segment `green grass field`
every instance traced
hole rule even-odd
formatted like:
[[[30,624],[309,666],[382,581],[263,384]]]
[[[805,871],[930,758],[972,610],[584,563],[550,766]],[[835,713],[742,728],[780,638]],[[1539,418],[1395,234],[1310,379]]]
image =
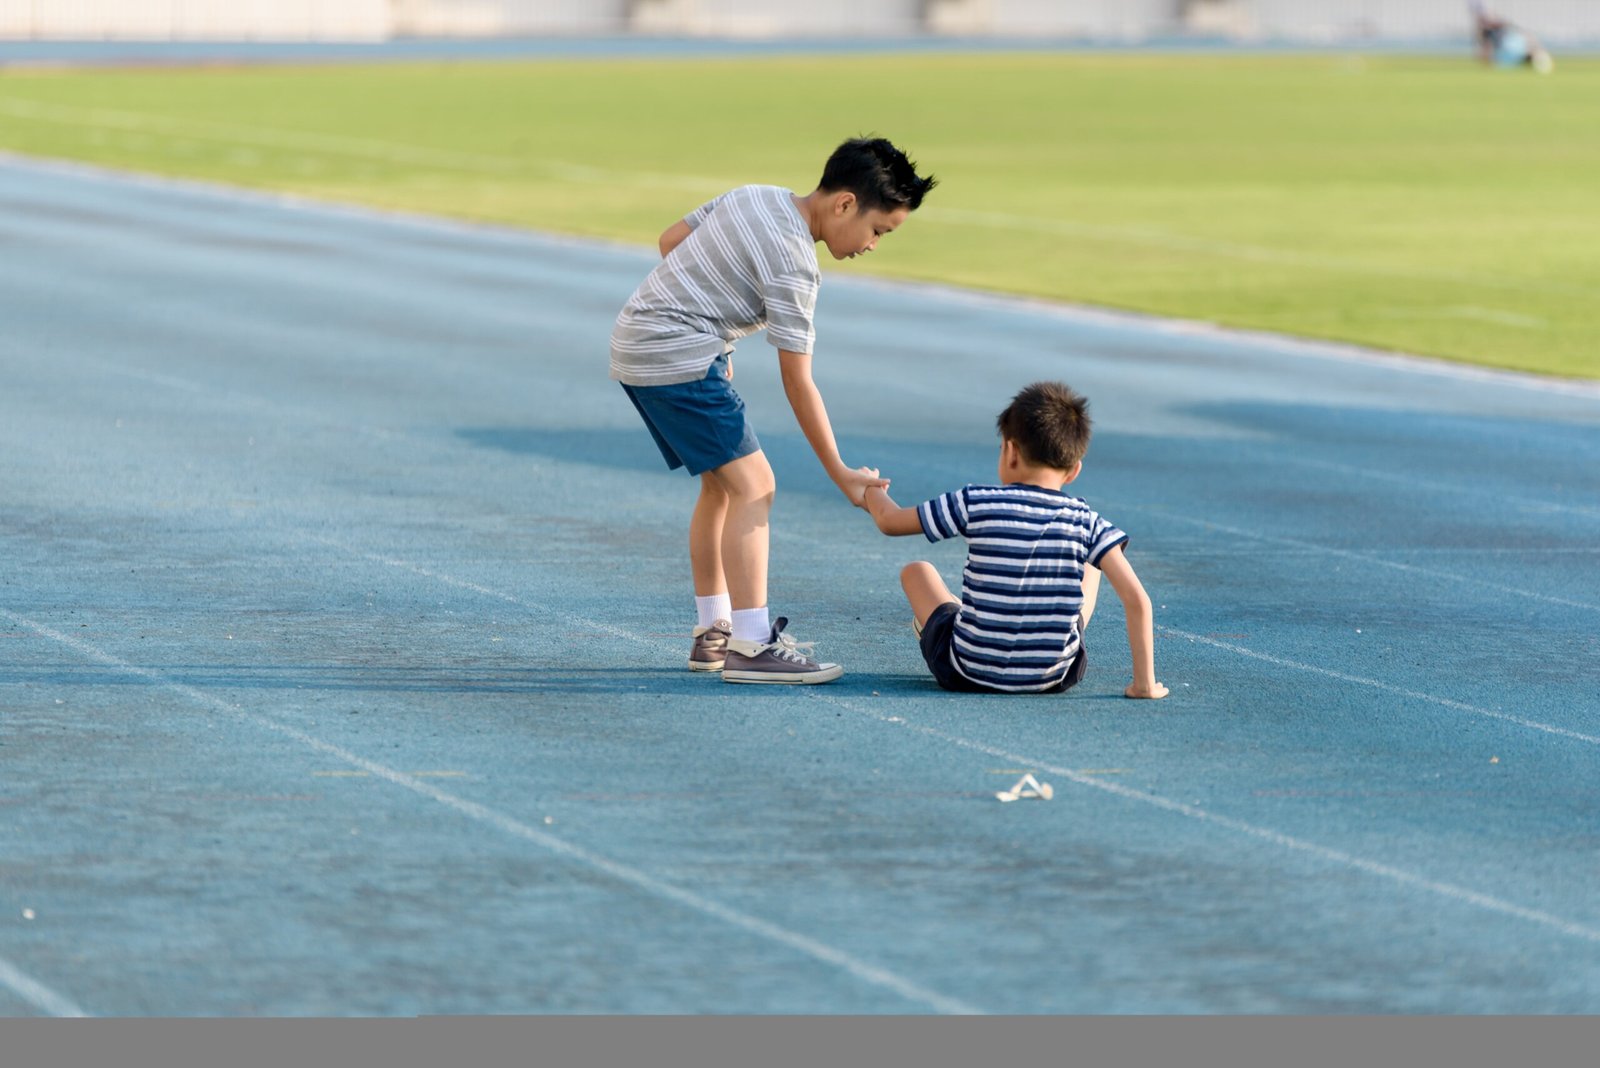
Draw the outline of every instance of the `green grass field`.
[[[977,54],[783,58],[0,72],[0,149],[645,244],[693,206],[735,184],[764,181],[809,191],[827,153],[843,137],[873,131],[896,139],[942,180],[924,209],[868,259],[839,268],[1200,319],[1546,373],[1600,378],[1600,60],[1562,59],[1553,76],[1483,70],[1462,58],[1120,54]]]

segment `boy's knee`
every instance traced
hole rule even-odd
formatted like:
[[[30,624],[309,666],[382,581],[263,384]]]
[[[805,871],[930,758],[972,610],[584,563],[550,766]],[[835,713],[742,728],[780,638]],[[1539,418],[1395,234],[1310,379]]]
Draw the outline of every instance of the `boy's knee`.
[[[775,496],[776,485],[774,472],[761,454],[757,453],[719,468],[716,473],[718,483],[731,501],[740,504],[749,504],[763,502],[770,505]]]
[[[728,488],[728,493],[731,503],[740,506],[760,506],[770,508],[775,498],[775,484],[770,480],[764,483],[758,482]]]
[[[903,586],[908,586],[927,574],[934,567],[927,561],[917,561],[906,565],[900,572],[900,578]]]
[[[707,501],[714,504],[726,504],[728,497],[727,489],[716,476],[708,472],[701,479],[701,496]]]
[[[736,488],[736,499],[747,503],[771,505],[775,498],[776,490],[775,478],[769,467],[763,472],[757,473],[752,477],[742,481]]]

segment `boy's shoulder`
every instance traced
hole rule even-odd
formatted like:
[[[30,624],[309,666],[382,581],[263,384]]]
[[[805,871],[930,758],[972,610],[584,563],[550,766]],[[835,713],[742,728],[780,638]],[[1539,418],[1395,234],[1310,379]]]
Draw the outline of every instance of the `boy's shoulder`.
[[[728,193],[754,197],[767,197],[775,199],[780,196],[793,196],[792,192],[785,187],[766,183],[749,183],[734,188]]]
[[[732,188],[709,202],[707,206],[737,205],[745,209],[768,210],[780,206],[787,206],[793,196],[791,191],[781,186],[762,184],[747,184]]]
[[[1089,509],[1089,505],[1083,498],[1071,495],[1063,490],[1056,490],[1027,483],[1017,482],[998,484],[969,484],[962,489],[999,501],[1009,500],[1038,502],[1042,504],[1055,504],[1065,508],[1075,508]]]
[[[706,205],[703,210],[720,213],[725,209],[732,209],[730,214],[744,218],[770,220],[770,224],[787,237],[809,237],[808,227],[794,201],[794,194],[788,189],[780,186],[752,184],[734,188]]]
[[[1025,483],[969,484],[951,493],[963,497],[967,510],[977,515],[1004,519],[1009,515],[1017,518],[1026,517],[1034,521],[1051,522],[1064,518],[1074,528],[1086,528],[1106,522],[1085,499],[1065,492]]]
[[[720,221],[718,228],[731,244],[747,246],[766,259],[778,258],[792,272],[812,277],[814,283],[820,274],[815,248],[816,241],[790,190],[781,186],[753,184],[737,187],[703,206],[689,219],[693,225],[712,220]]]

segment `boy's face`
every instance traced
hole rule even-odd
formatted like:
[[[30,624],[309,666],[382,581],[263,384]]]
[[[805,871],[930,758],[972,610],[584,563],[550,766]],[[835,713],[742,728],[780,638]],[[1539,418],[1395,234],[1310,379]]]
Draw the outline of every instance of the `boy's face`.
[[[835,195],[823,223],[822,239],[835,259],[843,260],[873,251],[882,236],[898,228],[910,214],[909,208],[861,210],[859,199],[853,193],[843,192]]]

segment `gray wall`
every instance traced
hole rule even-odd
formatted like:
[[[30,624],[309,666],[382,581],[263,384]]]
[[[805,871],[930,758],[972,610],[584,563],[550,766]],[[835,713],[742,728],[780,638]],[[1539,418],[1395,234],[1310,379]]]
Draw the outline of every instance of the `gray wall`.
[[[1316,42],[1467,39],[1470,27],[1465,0],[0,0],[0,38],[57,38],[366,39],[396,36],[486,36],[639,32],[743,37],[932,34],[1026,36],[1136,41],[1185,34],[1253,40]],[[1547,43],[1600,42],[1600,0],[1492,0],[1494,9],[1524,25]]]
[[[1303,40],[1416,39],[1467,38],[1471,25],[1465,0],[1249,0],[1255,24],[1249,31],[1252,35]],[[1524,26],[1546,42],[1600,39],[1600,0],[1488,0],[1489,9]]]
[[[393,35],[392,0],[0,0],[0,39],[287,40],[381,40]]]
[[[397,32],[610,32],[627,30],[729,36],[947,34],[1045,35],[1134,41],[1182,34],[1312,42],[1465,39],[1471,27],[1465,0],[395,0]],[[1600,0],[1491,0],[1491,8],[1529,28],[1547,42],[1600,40]]]

